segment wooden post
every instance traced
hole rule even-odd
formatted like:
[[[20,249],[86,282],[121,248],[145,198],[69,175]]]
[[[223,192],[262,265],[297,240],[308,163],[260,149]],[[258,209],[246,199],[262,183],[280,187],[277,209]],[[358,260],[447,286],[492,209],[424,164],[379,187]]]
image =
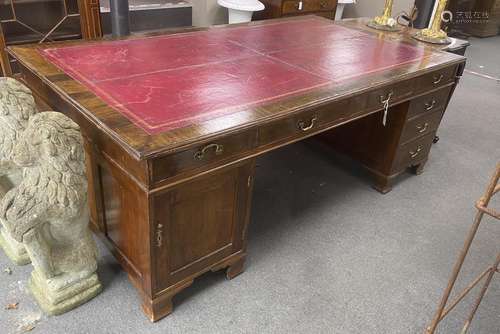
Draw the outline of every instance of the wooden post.
[[[100,14],[100,5],[99,0],[78,0],[78,3],[80,15],[80,19],[82,34],[83,39],[94,39],[99,38],[103,36],[102,30]]]
[[[5,49],[6,49],[6,44],[5,39],[2,28],[1,23],[0,24],[0,61],[1,75],[4,76],[12,76],[12,72],[8,55]]]

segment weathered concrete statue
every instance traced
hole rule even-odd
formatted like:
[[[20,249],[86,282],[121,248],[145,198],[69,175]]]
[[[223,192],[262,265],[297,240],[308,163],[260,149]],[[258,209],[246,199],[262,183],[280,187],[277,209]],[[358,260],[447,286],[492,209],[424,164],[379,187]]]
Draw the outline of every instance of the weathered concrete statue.
[[[30,117],[36,113],[36,107],[34,99],[31,92],[26,86],[14,79],[10,78],[0,77],[0,204],[7,191],[18,185],[21,181],[22,177],[22,168],[20,168],[13,163],[11,158],[14,145],[26,127]],[[0,245],[8,257],[15,263],[19,265],[24,265],[30,263],[30,259],[22,243],[17,242],[10,235],[7,230],[3,225],[3,221],[0,219]]]
[[[31,117],[27,127],[14,146],[12,156],[14,163],[25,168],[22,182],[6,194],[0,211],[0,215],[13,238],[24,244],[34,267],[30,282],[31,291],[44,311],[50,314],[58,314],[63,313],[91,299],[101,291],[101,285],[97,276],[97,249],[88,226],[87,185],[83,141],[78,125],[61,113],[51,112],[42,112]]]

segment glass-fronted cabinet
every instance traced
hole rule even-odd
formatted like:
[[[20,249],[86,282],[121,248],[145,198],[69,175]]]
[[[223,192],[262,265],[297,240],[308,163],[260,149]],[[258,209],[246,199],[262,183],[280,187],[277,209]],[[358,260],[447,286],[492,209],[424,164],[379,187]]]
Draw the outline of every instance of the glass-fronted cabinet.
[[[17,71],[15,62],[9,58],[5,51],[5,46],[83,38],[87,39],[98,38],[106,34],[111,34],[110,7],[110,0],[0,0],[0,55],[1,75],[10,75]],[[192,26],[192,6],[190,0],[129,0],[130,16],[130,26],[132,33],[139,33],[162,30],[173,27]]]
[[[99,6],[99,0],[0,0],[0,41],[2,65],[2,71],[4,75],[9,75],[11,71],[16,72],[15,63],[5,54],[4,46],[52,41],[94,37],[100,37]],[[97,16],[91,11],[97,8]]]

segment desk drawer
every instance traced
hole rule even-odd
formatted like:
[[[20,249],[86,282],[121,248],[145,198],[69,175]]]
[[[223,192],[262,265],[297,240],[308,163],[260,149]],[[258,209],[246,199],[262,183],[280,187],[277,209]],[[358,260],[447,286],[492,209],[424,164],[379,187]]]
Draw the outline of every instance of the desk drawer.
[[[396,155],[395,162],[393,165],[393,172],[401,171],[408,167],[416,165],[426,159],[429,153],[434,139],[435,131],[434,131],[429,134],[423,137],[419,138],[415,140],[402,145],[399,148]]]
[[[448,85],[455,80],[455,76],[457,69],[456,65],[447,68],[432,72],[413,79],[406,80],[388,87],[381,88],[370,93],[369,92],[368,105],[368,109],[381,109],[384,101],[390,96],[390,106],[409,98],[414,95],[437,89],[440,87]],[[429,98],[432,103],[432,97],[436,94],[436,103],[429,109],[436,110],[438,106],[442,106],[446,103],[451,87],[447,87],[438,91],[415,100],[421,102],[425,105],[428,101],[423,101]],[[414,112],[411,116],[415,116],[419,112]],[[444,104],[442,102],[444,99]]]
[[[184,174],[190,171],[207,169],[226,160],[230,160],[255,148],[257,140],[257,130],[250,130],[239,134],[233,135],[202,144],[196,147],[168,155],[164,157],[158,158],[153,161],[152,181],[155,183],[162,181],[179,174]]]
[[[327,11],[331,11],[335,9],[336,0],[289,0],[283,1],[282,8],[282,14],[284,15],[306,13],[304,12]]]
[[[452,66],[440,70],[434,71],[419,78],[416,83],[419,91],[425,91],[437,88],[445,85],[451,82],[455,81],[457,70],[457,66]]]
[[[403,131],[401,138],[401,143],[406,143],[417,138],[428,134],[435,131],[438,127],[440,122],[443,111],[441,109],[433,112],[416,117],[406,122]]]
[[[301,113],[293,117],[274,122],[259,129],[259,145],[264,146],[282,141],[290,140],[296,137],[306,136],[309,133],[314,132],[325,124],[325,120],[321,117],[319,112],[310,112]]]
[[[368,98],[364,96],[359,97],[366,100],[362,103],[357,103],[356,107],[359,110],[376,110],[383,109],[384,101],[390,97],[389,103],[391,106],[400,102],[408,99],[415,95],[425,93],[426,91],[435,90],[442,86],[451,84],[449,83],[455,80],[456,65],[455,66],[432,72],[416,78],[407,80],[375,90],[367,94]],[[445,104],[450,93],[451,87],[447,87],[414,100],[412,103],[416,109],[409,113],[409,118],[421,113],[417,111],[428,102],[432,103],[433,97],[437,100],[429,111],[433,111]]]
[[[396,84],[379,88],[367,93],[347,98],[319,108],[315,111],[305,111],[287,119],[276,121],[264,126],[259,129],[259,145],[263,146],[274,143],[297,137],[306,136],[310,133],[314,133],[320,130],[351,119],[361,117],[367,114],[384,108],[384,101],[390,97],[390,106],[410,98],[416,94],[414,80],[407,80]]]
[[[408,113],[407,117],[410,119],[419,115],[424,114],[432,113],[437,110],[442,109],[446,104],[448,100],[449,96],[451,92],[451,86],[443,89],[427,94],[416,99],[411,102]]]
[[[312,133],[316,133],[320,130],[341,122],[349,118],[356,109],[350,104],[351,100],[346,100],[338,102],[312,110],[304,111],[285,119],[278,120],[263,126],[259,130],[259,146],[263,147],[269,145],[287,141],[302,137],[306,137]]]

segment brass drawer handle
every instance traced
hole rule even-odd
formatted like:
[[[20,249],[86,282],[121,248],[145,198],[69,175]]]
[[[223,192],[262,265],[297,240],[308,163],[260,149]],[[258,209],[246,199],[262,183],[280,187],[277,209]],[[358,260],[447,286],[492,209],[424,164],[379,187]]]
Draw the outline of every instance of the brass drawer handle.
[[[439,84],[442,80],[444,77],[444,75],[442,74],[438,75],[440,76],[435,75],[434,78],[433,84]]]
[[[425,107],[426,111],[429,111],[434,108],[437,102],[434,98],[432,101],[425,104]]]
[[[422,146],[419,145],[416,150],[417,151],[411,152],[413,151],[409,151],[410,157],[413,159],[417,157],[420,153],[422,150]]]
[[[213,149],[216,155],[219,155],[223,153],[223,145],[217,144],[208,144],[200,150],[196,152],[195,151],[194,158],[198,160],[202,160],[205,156],[207,151]]]
[[[317,122],[317,117],[313,117],[310,121],[310,125],[309,123],[308,127],[304,121],[299,121],[297,124],[297,125],[300,130],[305,132],[310,130],[314,127],[316,120]]]
[[[321,1],[320,4],[320,8],[324,9],[325,8],[328,6],[327,2],[323,1]]]
[[[423,133],[427,131],[429,124],[430,123],[424,123],[424,125],[421,125],[416,127],[419,133]]]

